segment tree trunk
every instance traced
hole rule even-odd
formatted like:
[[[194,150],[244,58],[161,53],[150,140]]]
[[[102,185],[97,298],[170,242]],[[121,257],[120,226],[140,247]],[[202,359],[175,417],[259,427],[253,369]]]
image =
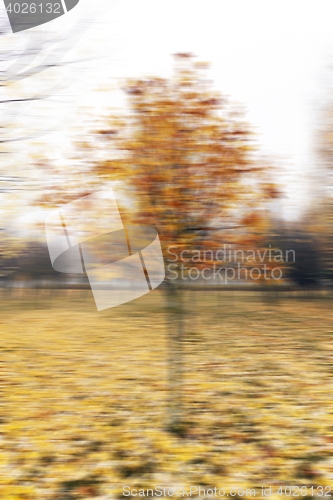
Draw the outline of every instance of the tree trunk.
[[[167,424],[168,429],[173,432],[181,433],[183,418],[183,345],[184,323],[184,314],[182,300],[182,292],[178,284],[168,280],[166,287],[166,302],[167,312],[168,334],[168,343],[169,353],[168,364],[169,394]]]

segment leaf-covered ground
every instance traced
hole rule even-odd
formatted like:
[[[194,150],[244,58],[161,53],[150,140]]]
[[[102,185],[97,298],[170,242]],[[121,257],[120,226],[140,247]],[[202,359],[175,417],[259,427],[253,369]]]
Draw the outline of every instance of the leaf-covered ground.
[[[162,293],[157,291],[118,308],[97,312],[90,291],[28,291],[2,295],[0,323],[1,336],[0,499],[28,499],[121,498],[124,485],[140,488],[159,486],[198,485],[228,489],[273,485],[275,492],[279,485],[333,486],[333,365],[332,352],[333,319],[332,296],[318,298],[283,296],[268,303],[261,294],[234,292],[185,292],[185,308],[183,405],[184,423],[181,433],[171,433],[166,424],[168,415],[168,363],[167,314]]]

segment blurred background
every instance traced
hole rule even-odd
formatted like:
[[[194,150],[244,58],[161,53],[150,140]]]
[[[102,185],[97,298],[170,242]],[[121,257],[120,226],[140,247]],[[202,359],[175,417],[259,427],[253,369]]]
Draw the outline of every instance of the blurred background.
[[[255,489],[255,496],[262,497],[261,485],[272,486],[271,496],[280,499],[286,486],[307,488],[303,496],[319,497],[333,485],[332,369],[333,219],[333,194],[332,3],[322,0],[314,7],[301,2],[225,1],[162,3],[128,0],[81,0],[73,10],[50,23],[12,35],[4,6],[0,13],[1,115],[0,144],[0,238],[1,352],[3,360],[1,412],[0,497],[6,499],[122,498],[125,484],[135,489],[199,486],[241,491]],[[45,221],[53,211],[81,197],[113,188],[123,224],[153,226],[158,232],[163,252],[166,276],[161,286],[136,300],[98,313],[86,275],[57,273],[52,267],[45,235]],[[104,209],[79,222],[85,231],[110,222],[109,214]],[[119,278],[115,285],[121,294],[132,284]]]

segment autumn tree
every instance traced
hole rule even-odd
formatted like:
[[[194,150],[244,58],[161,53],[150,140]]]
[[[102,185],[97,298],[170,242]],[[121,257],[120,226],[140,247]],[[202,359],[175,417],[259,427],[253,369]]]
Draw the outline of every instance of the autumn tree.
[[[128,97],[129,111],[125,116],[110,115],[107,125],[98,132],[109,158],[94,162],[94,172],[104,180],[120,181],[136,204],[135,211],[123,209],[122,216],[126,223],[154,226],[158,230],[164,253],[166,269],[166,286],[170,313],[171,356],[172,407],[171,420],[173,424],[180,422],[180,388],[182,359],[181,354],[184,317],[182,311],[182,296],[177,280],[172,279],[169,269],[170,259],[169,246],[178,254],[176,267],[182,266],[181,251],[217,245],[216,235],[219,231],[233,229],[242,225],[243,237],[252,242],[256,241],[263,228],[263,214],[258,207],[263,200],[274,196],[274,184],[264,181],[264,169],[254,161],[254,138],[240,111],[214,89],[206,76],[207,65],[196,61],[190,54],[177,54],[173,78],[150,78],[126,81],[123,87]]]
[[[99,131],[109,153],[109,158],[95,163],[95,171],[104,179],[122,181],[129,189],[129,193],[136,201],[135,213],[123,213],[125,220],[157,227],[167,258],[167,248],[172,245],[177,247],[179,252],[185,247],[197,246],[198,241],[211,242],[212,229],[232,228],[237,224],[258,230],[264,219],[257,208],[263,197],[273,197],[273,184],[266,183],[263,190],[261,184],[263,168],[258,166],[253,157],[254,144],[253,135],[242,118],[242,113],[217,92],[212,89],[212,85],[205,77],[206,63],[196,63],[190,54],[178,54],[175,75],[170,79],[155,78],[126,81],[124,89],[128,96],[130,113],[125,118],[110,116],[108,127]]]

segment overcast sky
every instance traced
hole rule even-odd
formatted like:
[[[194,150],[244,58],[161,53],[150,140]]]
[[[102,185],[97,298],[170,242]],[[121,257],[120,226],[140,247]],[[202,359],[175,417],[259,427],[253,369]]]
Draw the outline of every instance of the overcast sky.
[[[92,60],[61,70],[72,86],[64,90],[37,113],[34,107],[30,108],[30,115],[38,118],[40,124],[45,120],[45,129],[55,127],[59,131],[43,138],[53,152],[58,150],[59,155],[65,155],[68,125],[83,126],[85,114],[102,112],[108,105],[117,106],[122,105],[118,94],[109,92],[114,77],[156,75],[170,75],[172,68],[172,54],[179,52],[192,52],[201,59],[212,63],[210,71],[215,87],[246,107],[248,119],[258,133],[258,139],[265,153],[279,158],[292,175],[283,179],[288,181],[287,199],[284,203],[287,217],[293,217],[306,200],[311,188],[306,173],[316,168],[314,154],[314,132],[318,124],[320,106],[327,98],[332,79],[333,45],[333,1],[320,0],[316,2],[251,0],[234,1],[228,0],[171,0],[167,2],[152,0],[80,0],[79,5],[65,16],[26,33],[5,35],[6,43],[25,44],[28,36],[46,40],[50,35],[62,37],[78,22],[80,34],[72,48],[68,39],[68,52],[62,60],[84,57]],[[47,78],[35,75],[35,85]],[[88,23],[94,12],[95,19],[89,28]],[[33,82],[29,81],[24,91],[32,88]],[[23,141],[20,146],[21,154],[25,149]],[[23,92],[24,85],[17,89],[18,93]],[[70,73],[76,75],[71,84]],[[50,119],[58,118],[50,125]]]

